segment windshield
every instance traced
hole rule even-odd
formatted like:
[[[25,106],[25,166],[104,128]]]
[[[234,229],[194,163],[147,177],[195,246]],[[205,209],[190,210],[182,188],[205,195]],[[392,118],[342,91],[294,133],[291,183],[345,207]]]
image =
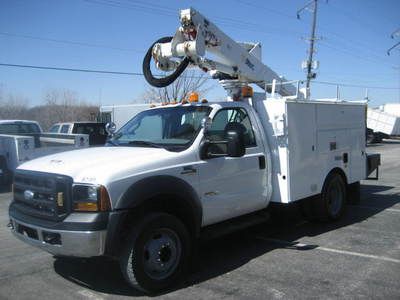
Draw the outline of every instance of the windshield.
[[[197,135],[201,126],[202,119],[209,114],[212,108],[205,106],[179,106],[177,107],[167,107],[154,109],[143,111],[133,118],[118,131],[110,142],[111,144],[120,145],[159,147],[163,147],[169,150],[178,149],[182,150],[190,145]]]
[[[16,134],[25,134],[40,133],[40,128],[34,123],[12,123],[8,124],[0,124],[0,134],[11,134],[9,135]]]

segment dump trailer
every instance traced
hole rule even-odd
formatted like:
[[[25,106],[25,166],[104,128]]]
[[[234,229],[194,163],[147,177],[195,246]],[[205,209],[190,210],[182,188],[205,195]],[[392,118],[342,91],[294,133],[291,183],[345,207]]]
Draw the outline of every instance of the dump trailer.
[[[18,239],[58,256],[75,256],[79,257],[106,256],[117,259],[124,279],[133,287],[148,292],[156,292],[170,287],[185,276],[200,238],[267,221],[269,205],[273,202],[284,205],[298,202],[309,220],[336,221],[345,213],[347,203],[359,200],[360,182],[379,166],[379,155],[368,155],[365,146],[365,104],[342,101],[321,101],[309,98],[294,85],[283,81],[281,77],[261,62],[260,43],[237,43],[196,10],[191,8],[180,11],[180,25],[173,37],[161,38],[149,48],[143,61],[143,69],[147,82],[159,88],[170,84],[190,65],[208,72],[227,90],[227,101],[218,102],[200,101],[196,93],[181,102],[157,106],[141,111],[116,132],[109,131],[112,136],[107,146],[60,153],[29,161],[19,166],[15,174],[13,200],[9,206],[10,229]],[[167,77],[152,76],[150,65],[154,62],[161,71],[171,71]],[[250,84],[261,86],[266,92],[254,93]]]

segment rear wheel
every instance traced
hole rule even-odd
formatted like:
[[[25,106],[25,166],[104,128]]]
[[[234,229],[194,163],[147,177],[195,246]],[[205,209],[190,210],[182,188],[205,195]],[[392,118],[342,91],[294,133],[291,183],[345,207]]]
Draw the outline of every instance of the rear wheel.
[[[345,209],[346,193],[346,185],[341,175],[337,173],[331,173],[326,179],[322,191],[321,196],[316,201],[316,206],[317,218],[322,221],[330,221],[338,220],[343,214]]]
[[[308,199],[302,200],[301,207],[303,215],[307,220],[312,221],[322,221],[322,222],[338,220],[343,214],[345,210],[346,205],[346,185],[344,180],[340,174],[336,173],[332,173],[327,176],[325,181],[320,195],[314,196]]]
[[[127,282],[135,288],[147,292],[156,292],[164,289],[176,283],[186,272],[189,264],[190,250],[190,238],[187,229],[180,220],[173,216],[165,213],[153,213],[148,215],[134,228],[121,256],[120,263],[122,273]]]

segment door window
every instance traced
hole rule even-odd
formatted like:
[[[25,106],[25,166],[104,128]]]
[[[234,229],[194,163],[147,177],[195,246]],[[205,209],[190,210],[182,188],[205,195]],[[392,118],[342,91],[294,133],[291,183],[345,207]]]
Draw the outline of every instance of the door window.
[[[55,125],[51,127],[49,131],[49,132],[54,133],[58,133],[58,132],[60,125]]]
[[[69,125],[62,125],[60,133],[64,133],[64,134],[68,133]]]
[[[227,131],[231,129],[236,128],[242,129],[244,136],[244,141],[246,148],[255,147],[256,145],[255,137],[254,133],[249,116],[245,109],[241,108],[230,108],[220,110],[214,117],[210,128],[208,134],[211,140],[215,141],[224,140]]]

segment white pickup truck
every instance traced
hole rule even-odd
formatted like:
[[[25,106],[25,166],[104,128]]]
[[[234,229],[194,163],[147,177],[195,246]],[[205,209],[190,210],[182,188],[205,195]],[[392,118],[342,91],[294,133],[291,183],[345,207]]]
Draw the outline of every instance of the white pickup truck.
[[[0,120],[0,186],[8,186],[12,181],[14,171],[19,165],[26,161],[39,157],[55,153],[79,148],[88,147],[89,143],[89,136],[85,134],[57,134],[43,133],[38,123],[34,121],[24,120]]]
[[[299,200],[308,218],[326,221],[339,219],[345,211],[347,201],[358,201],[360,182],[379,165],[379,156],[368,156],[365,147],[365,104],[340,101],[306,100],[298,94],[292,96],[286,95],[296,89],[290,86],[279,89],[285,97],[275,96],[275,86],[266,89],[272,93],[269,99],[265,93],[255,93],[244,83],[252,78],[258,84],[269,78],[281,78],[259,61],[259,45],[239,44],[222,34],[210,21],[205,19],[194,9],[181,11],[182,30],[177,32],[176,41],[166,38],[150,47],[145,59],[146,67],[155,48],[157,61],[164,66],[177,66],[167,58],[177,52],[170,47],[187,52],[192,61],[228,72],[221,81],[230,95],[225,102],[198,101],[194,95],[189,101],[150,108],[139,113],[113,135],[106,147],[92,148],[61,153],[26,162],[17,169],[15,175],[13,200],[9,207],[10,227],[15,236],[25,242],[43,249],[57,256],[109,256],[117,259],[124,277],[131,286],[147,291],[159,291],[177,282],[186,272],[198,239],[204,234],[216,229],[223,231],[249,224],[251,220],[265,221],[266,212],[271,202],[286,204]],[[225,51],[225,64],[240,60],[240,64],[230,67],[197,57],[195,52],[205,48],[193,46],[195,42],[203,43],[217,51]],[[154,78],[147,72],[146,79],[158,86],[168,84],[175,75],[166,79]],[[242,81],[233,78],[238,72]]]

